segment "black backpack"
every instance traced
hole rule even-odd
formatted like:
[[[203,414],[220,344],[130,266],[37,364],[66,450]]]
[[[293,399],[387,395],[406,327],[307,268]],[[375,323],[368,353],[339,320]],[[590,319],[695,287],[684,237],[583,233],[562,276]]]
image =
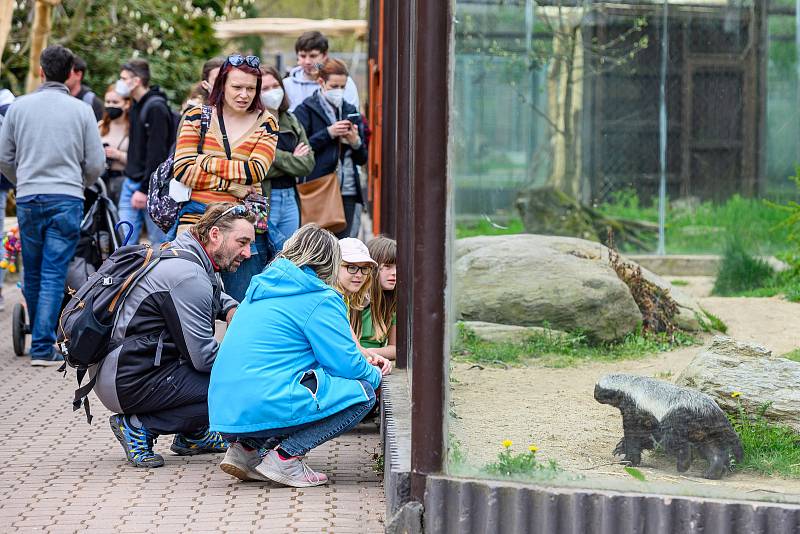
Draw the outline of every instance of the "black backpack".
[[[149,245],[131,245],[118,248],[79,289],[73,292],[59,319],[57,343],[66,363],[58,370],[66,372],[66,365],[77,369],[78,388],[75,392],[72,409],[77,411],[83,403],[89,424],[91,419],[87,395],[95,385],[96,375],[82,388],[81,383],[88,370],[99,363],[122,342],[111,343],[116,320],[126,298],[142,278],[146,274],[162,260],[170,258],[182,258],[202,265],[201,260],[189,251],[173,248],[169,242],[158,248],[153,248]]]
[[[146,100],[139,114],[140,119],[145,123],[145,127],[149,129],[149,124],[145,121],[150,110],[157,105],[162,105],[169,111],[171,123],[170,126],[170,133],[167,144],[169,146],[173,146],[176,141],[181,118],[181,115],[172,109],[164,96],[157,94]]]

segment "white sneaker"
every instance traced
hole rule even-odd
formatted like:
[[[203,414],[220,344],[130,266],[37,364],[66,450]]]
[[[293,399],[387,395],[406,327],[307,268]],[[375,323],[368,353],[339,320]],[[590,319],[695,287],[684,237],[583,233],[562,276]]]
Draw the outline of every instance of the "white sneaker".
[[[260,474],[275,482],[289,486],[296,487],[308,487],[321,485],[327,483],[328,479],[326,475],[315,471],[306,465],[302,457],[293,457],[286,460],[281,459],[276,450],[270,450],[263,458],[260,464],[254,468]]]
[[[243,481],[267,481],[269,479],[255,470],[255,468],[261,461],[261,457],[256,449],[247,451],[239,442],[234,442],[229,445],[225,456],[219,467],[225,472]]]

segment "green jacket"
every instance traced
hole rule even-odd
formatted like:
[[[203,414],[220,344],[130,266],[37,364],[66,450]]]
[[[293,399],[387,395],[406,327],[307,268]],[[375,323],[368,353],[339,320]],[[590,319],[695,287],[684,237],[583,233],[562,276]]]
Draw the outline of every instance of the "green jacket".
[[[276,149],[274,161],[267,174],[268,180],[264,180],[263,183],[266,195],[270,184],[269,179],[285,176],[301,177],[306,176],[311,173],[315,165],[315,160],[312,152],[305,156],[301,157],[297,157],[288,151]],[[308,146],[309,142],[305,130],[293,114],[289,111],[280,113],[279,118],[279,137],[286,136],[294,136],[297,142],[294,144],[304,143]]]

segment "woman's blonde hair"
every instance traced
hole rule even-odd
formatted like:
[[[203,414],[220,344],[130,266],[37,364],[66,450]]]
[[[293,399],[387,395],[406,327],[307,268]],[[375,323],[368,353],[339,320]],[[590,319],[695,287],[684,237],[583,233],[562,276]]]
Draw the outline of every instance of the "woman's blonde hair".
[[[334,287],[337,282],[338,269],[341,262],[341,253],[338,241],[334,235],[327,230],[320,228],[316,223],[309,223],[297,230],[285,243],[281,251],[275,258],[285,258],[299,267],[307,266],[314,270],[317,276],[325,283]]]
[[[396,313],[398,297],[395,290],[384,290],[381,286],[379,276],[377,281],[372,285],[370,293],[370,304],[374,333],[373,340],[381,341],[386,338]],[[396,264],[397,244],[395,240],[382,236],[378,236],[369,242],[368,247],[370,256],[378,263],[379,269],[384,265]]]

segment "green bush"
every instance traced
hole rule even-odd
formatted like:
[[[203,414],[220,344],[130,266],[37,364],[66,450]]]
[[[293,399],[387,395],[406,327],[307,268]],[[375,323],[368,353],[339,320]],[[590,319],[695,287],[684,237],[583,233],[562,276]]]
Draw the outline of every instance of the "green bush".
[[[719,296],[730,296],[739,294],[743,292],[773,286],[775,279],[775,271],[768,263],[749,254],[739,240],[731,239],[727,244],[712,293]]]

